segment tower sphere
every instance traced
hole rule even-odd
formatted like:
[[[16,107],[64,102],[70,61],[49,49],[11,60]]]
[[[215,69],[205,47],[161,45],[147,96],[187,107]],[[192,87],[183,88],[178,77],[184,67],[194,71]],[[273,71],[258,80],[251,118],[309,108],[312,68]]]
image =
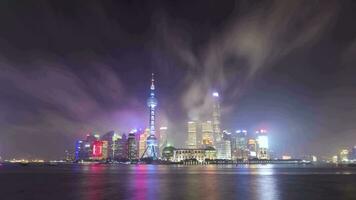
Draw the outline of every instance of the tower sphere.
[[[148,108],[149,107],[156,107],[158,103],[157,99],[154,97],[149,97],[147,101]]]

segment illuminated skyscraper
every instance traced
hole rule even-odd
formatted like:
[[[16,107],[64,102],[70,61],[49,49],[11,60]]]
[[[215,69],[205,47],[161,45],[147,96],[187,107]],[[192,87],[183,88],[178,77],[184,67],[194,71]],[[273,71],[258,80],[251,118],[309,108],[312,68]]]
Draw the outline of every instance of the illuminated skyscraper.
[[[269,155],[268,150],[269,152],[269,146],[267,132],[266,130],[259,130],[261,131],[256,131],[257,135],[258,135],[257,138],[258,150],[257,157],[260,159],[269,159]]]
[[[248,155],[249,159],[257,158],[257,143],[255,139],[249,139],[248,142],[248,151],[249,149],[248,153],[249,153]]]
[[[137,146],[136,142],[135,133],[131,132],[128,137],[127,143],[128,147],[128,159],[130,160],[134,160],[138,158],[137,153]]]
[[[226,140],[222,139],[221,141],[217,142],[215,146],[216,146],[217,155],[217,159],[220,159],[231,160],[231,144],[229,140]]]
[[[212,122],[210,121],[205,121],[207,122],[202,122],[202,142],[203,146],[213,146],[213,140],[214,142],[213,133],[213,129]]]
[[[155,91],[154,78],[154,74],[152,73],[151,83],[150,90],[150,96],[147,101],[147,104],[149,108],[150,112],[149,125],[150,133],[147,139],[147,157],[155,159],[159,158],[158,157],[158,149],[157,140],[155,134],[155,120],[156,122],[155,115],[155,109],[158,103],[156,98],[155,97]]]
[[[85,146],[83,145],[85,145],[84,141],[80,140],[79,139],[76,143],[75,152],[75,160],[78,161],[83,160],[87,160],[89,157],[88,153],[85,150]]]
[[[142,158],[140,157],[145,157],[145,155],[144,155],[147,148],[147,139],[149,135],[150,131],[151,130],[147,128],[141,135],[140,133],[139,140],[139,157]]]
[[[189,121],[188,124],[188,137],[187,144],[188,148],[192,149],[197,148],[197,122],[193,121]]]
[[[339,154],[339,162],[342,163],[349,162],[349,150],[347,149],[342,149]]]
[[[122,136],[118,133],[114,131],[111,131],[103,135],[101,139],[108,142],[108,156],[109,160],[117,160],[120,153],[121,150],[122,152],[122,148],[120,146],[120,141],[122,138]]]
[[[213,126],[213,136],[216,142],[218,142],[222,141],[222,133],[220,127],[220,119],[221,115],[220,112],[220,108],[219,93],[217,92],[213,92],[212,97],[213,95],[213,112],[212,116],[213,118],[212,122]]]

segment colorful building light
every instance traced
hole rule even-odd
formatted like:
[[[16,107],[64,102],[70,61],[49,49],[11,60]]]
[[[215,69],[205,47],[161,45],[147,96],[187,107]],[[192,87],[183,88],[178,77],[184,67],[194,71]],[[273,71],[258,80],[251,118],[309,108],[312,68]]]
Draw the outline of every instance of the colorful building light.
[[[93,144],[93,151],[92,156],[95,157],[102,157],[103,153],[103,142],[101,141],[94,141]]]

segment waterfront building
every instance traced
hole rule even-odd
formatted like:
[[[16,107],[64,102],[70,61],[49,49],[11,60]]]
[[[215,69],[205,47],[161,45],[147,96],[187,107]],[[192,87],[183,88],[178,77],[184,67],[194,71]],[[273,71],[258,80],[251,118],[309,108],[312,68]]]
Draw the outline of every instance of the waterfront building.
[[[130,160],[134,160],[138,159],[137,150],[137,146],[136,142],[135,133],[131,132],[132,133],[129,133],[127,142],[128,152],[128,159]]]
[[[128,153],[127,136],[126,134],[122,134],[121,138],[122,139],[118,141],[118,150],[116,156],[117,154],[117,160],[124,160],[128,159]]]
[[[339,160],[337,160],[341,163],[349,162],[349,150],[347,149],[342,149],[339,154],[339,158],[338,156]]]
[[[171,146],[167,146],[163,148],[162,153],[162,160],[169,161],[173,161],[174,153],[175,148]]]
[[[114,131],[111,131],[105,134],[101,137],[101,140],[109,142],[108,143],[108,150],[107,152],[109,161],[110,160],[118,160],[119,158],[120,152],[118,151],[122,150],[122,147],[120,147],[120,140],[122,140],[122,136],[118,133]]]
[[[250,157],[249,152],[248,146],[247,131],[245,130],[238,130],[235,132],[230,134],[229,136],[231,144],[232,159],[235,160],[246,160]]]
[[[249,139],[248,142],[248,157],[249,159],[253,159],[257,158],[257,141],[254,139]]]
[[[332,158],[332,163],[337,164],[338,162],[338,156],[336,155],[335,154]]]
[[[205,160],[210,159],[208,160],[213,160],[217,159],[217,152],[215,148],[210,146],[208,147],[206,147],[205,150]]]
[[[108,141],[102,141],[102,155],[101,160],[107,160],[109,155],[109,152]]]
[[[216,142],[222,141],[223,136],[220,127],[220,120],[221,116],[220,111],[220,106],[219,93],[217,92],[213,92],[212,96],[213,98],[213,111],[212,115],[213,119],[212,121],[213,129],[213,136]]]
[[[93,142],[92,147],[92,154],[90,158],[92,160],[103,160],[107,158],[107,141],[106,141],[97,140]]]
[[[76,142],[75,151],[75,160],[77,161],[81,160],[85,160],[89,159],[88,151],[87,153],[85,150],[85,144],[83,140],[79,140]]]
[[[318,160],[317,156],[313,155],[304,155],[300,157],[302,158],[300,159],[307,161],[313,162],[317,162]]]
[[[196,160],[201,163],[205,161],[207,159],[214,160],[217,158],[216,154],[216,150],[212,147],[207,147],[209,148],[201,149],[174,149],[173,154],[173,161],[176,162],[180,162],[186,160]]]
[[[267,132],[266,130],[258,130],[260,131],[256,131],[257,137],[258,150],[257,157],[259,159],[269,159],[269,152],[268,154],[269,148]]]
[[[75,159],[76,161],[85,160],[90,160],[94,158],[96,159],[97,158],[93,156],[94,150],[93,152],[94,146],[95,142],[98,141],[99,135],[97,134],[87,134],[85,140],[79,140],[76,142],[75,149]]]
[[[152,73],[151,83],[150,90],[150,96],[147,101],[147,105],[149,108],[150,113],[149,117],[149,125],[150,133],[147,139],[147,148],[146,152],[147,157],[154,159],[158,159],[158,147],[156,135],[155,123],[156,119],[155,120],[156,116],[155,110],[158,103],[158,102],[155,96],[155,85],[154,74]]]
[[[206,122],[202,122],[202,130],[201,128],[202,136],[202,144],[204,147],[213,146],[213,140],[214,142],[213,133],[213,126],[212,121],[204,121]]]
[[[356,145],[352,148],[352,152],[351,159],[356,161]]]
[[[216,147],[217,155],[217,159],[231,160],[231,144],[229,140],[222,139],[222,140],[218,142],[217,141],[215,145]]]
[[[188,134],[187,147],[193,149],[197,148],[197,122],[193,121],[189,121],[188,124]]]

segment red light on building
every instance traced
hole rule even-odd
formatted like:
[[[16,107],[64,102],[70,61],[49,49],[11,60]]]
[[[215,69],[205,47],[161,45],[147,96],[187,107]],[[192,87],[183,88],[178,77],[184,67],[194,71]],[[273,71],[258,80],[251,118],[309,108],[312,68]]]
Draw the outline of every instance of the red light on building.
[[[93,157],[102,157],[103,153],[102,151],[103,147],[103,142],[101,141],[94,141],[93,144],[93,152],[92,150]]]

